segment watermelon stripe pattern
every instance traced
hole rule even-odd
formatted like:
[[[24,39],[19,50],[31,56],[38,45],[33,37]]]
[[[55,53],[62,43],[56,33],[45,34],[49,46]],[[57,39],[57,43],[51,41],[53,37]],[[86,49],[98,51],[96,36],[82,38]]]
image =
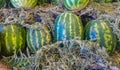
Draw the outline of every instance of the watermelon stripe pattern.
[[[70,10],[77,10],[77,11],[82,9],[85,8],[89,1],[90,0],[64,0],[64,4],[67,9]]]
[[[0,0],[0,9],[5,6],[6,0]]]
[[[60,41],[74,39],[82,39],[83,31],[83,27],[81,21],[78,16],[74,15],[76,14],[68,13],[63,13],[57,17],[54,24],[54,31],[55,35],[54,33],[55,39],[55,41]]]
[[[97,42],[102,46],[100,47],[105,47],[107,49],[108,53],[113,52],[115,50],[116,46],[116,38],[112,31],[110,27],[110,24],[107,22],[100,20],[94,20],[96,21],[92,21],[87,24],[85,30],[86,28],[85,33],[86,40],[87,38],[89,40],[90,39]]]
[[[27,30],[27,40],[28,46],[31,52],[34,53],[38,50],[43,46],[51,43],[52,41],[50,32],[48,28],[46,27],[48,26],[43,26],[43,29],[38,30],[30,28]]]
[[[32,8],[36,5],[38,0],[10,0],[12,4],[15,8]]]
[[[21,50],[21,48],[22,50],[24,46],[25,48],[25,41],[26,37],[25,30],[22,26],[19,25],[10,24],[6,25],[0,25],[1,30],[2,29],[0,33],[0,35],[1,45],[0,46],[3,47],[1,48],[5,50],[1,50],[4,56],[5,55],[8,56],[6,55],[11,55],[16,51],[17,52]]]

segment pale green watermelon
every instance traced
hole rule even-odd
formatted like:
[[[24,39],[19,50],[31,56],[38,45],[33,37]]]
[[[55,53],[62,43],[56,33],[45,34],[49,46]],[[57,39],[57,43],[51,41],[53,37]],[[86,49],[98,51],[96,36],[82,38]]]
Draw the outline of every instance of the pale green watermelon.
[[[35,7],[38,1],[39,0],[10,0],[11,4],[16,8],[31,8]]]

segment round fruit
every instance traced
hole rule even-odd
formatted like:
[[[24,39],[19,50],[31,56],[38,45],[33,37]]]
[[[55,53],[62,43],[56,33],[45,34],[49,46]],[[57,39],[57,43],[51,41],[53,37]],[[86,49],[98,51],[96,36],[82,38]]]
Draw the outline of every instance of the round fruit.
[[[110,27],[110,24],[107,22],[105,22],[101,20],[93,20],[95,21],[91,21],[86,25],[85,32],[85,39],[90,40],[91,40],[95,41],[99,43],[101,47],[105,47],[108,52],[109,53],[113,52],[115,50],[116,46],[116,37],[113,33]]]
[[[25,47],[26,32],[24,28],[20,25],[16,24],[7,24],[5,25],[0,25],[0,39],[1,45],[0,45],[2,49],[1,51],[2,55],[9,56],[9,55],[13,55],[15,51],[16,53],[21,50]]]
[[[39,23],[39,25],[37,25],[37,26],[41,26],[42,28],[39,30],[31,28],[28,28],[27,31],[27,40],[28,48],[30,49],[31,53],[34,53],[38,50],[43,46],[51,43],[52,41],[50,31],[47,26]],[[33,24],[32,26],[36,27],[36,26],[36,25]]]
[[[54,23],[54,31],[55,41],[60,41],[74,39],[78,39],[78,40],[82,39],[83,35],[83,26],[81,21],[79,17],[74,14],[70,13],[63,13],[57,17]]]
[[[36,5],[38,0],[10,0],[12,4],[15,8],[32,8]]]
[[[6,0],[0,0],[0,9],[5,6]]]
[[[84,8],[85,8],[89,1],[90,0],[64,0],[64,4],[67,9],[70,10],[75,10],[76,11],[77,10],[78,11]]]

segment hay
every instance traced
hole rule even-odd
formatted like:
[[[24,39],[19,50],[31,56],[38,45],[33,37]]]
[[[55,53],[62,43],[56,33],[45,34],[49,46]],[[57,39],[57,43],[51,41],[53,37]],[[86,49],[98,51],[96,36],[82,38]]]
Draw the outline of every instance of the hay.
[[[27,52],[27,54],[25,54],[21,52],[21,56],[17,56],[15,53],[14,56],[8,57],[4,57],[2,60],[2,62],[7,64],[11,64],[12,60],[17,60],[19,64],[13,65],[16,68],[26,70],[26,68],[30,70],[37,69],[45,69],[43,70],[49,69],[53,70],[54,69],[73,70],[76,69],[80,70],[84,70],[86,68],[90,68],[92,64],[92,66],[98,66],[103,65],[104,68],[109,69],[110,66],[113,65],[120,67],[120,60],[119,62],[120,56],[118,53],[113,53],[113,56],[109,56],[112,58],[110,59],[108,59],[109,57],[105,51],[104,50],[106,49],[102,48],[103,51],[101,52],[101,48],[97,47],[95,44],[90,47],[92,48],[88,47],[92,44],[89,44],[90,41],[79,41],[73,40],[69,41],[65,41],[63,42],[65,46],[64,48],[60,48],[59,46],[60,46],[62,42],[55,43],[51,45],[45,46],[44,46],[35,54],[30,54],[28,49]],[[61,14],[62,12],[66,12],[66,9],[62,8],[61,3],[60,6],[50,5],[49,6],[49,7],[44,8],[40,6],[35,7],[37,8],[31,9],[1,9],[0,12],[0,23],[3,24],[12,24],[10,23],[16,24],[16,23],[20,24],[25,27],[28,28],[32,27],[31,23],[32,24],[36,22],[40,22],[44,24],[47,24],[50,30],[53,32],[53,22],[57,15]],[[91,2],[86,8],[80,11],[71,11],[79,16],[80,16],[84,15],[88,13],[88,15],[94,16],[98,19],[110,20],[112,29],[114,30],[112,31],[116,34],[119,41],[120,43],[120,11],[119,13],[120,9],[119,3],[115,3],[111,4],[111,3],[106,4],[102,3],[97,3]],[[95,61],[99,56],[101,63],[102,64],[99,64]],[[85,49],[79,50],[84,47],[86,45],[88,50],[84,50]],[[86,53],[86,51],[87,51],[92,54],[90,54]],[[93,57],[94,54],[97,57]],[[92,50],[95,49],[96,49],[96,51]],[[36,17],[38,18],[40,19],[36,19]],[[82,54],[79,53],[82,52]],[[40,28],[42,27],[37,27]],[[76,44],[77,42],[77,46]],[[99,48],[100,50],[98,50]]]
[[[21,56],[22,57],[19,57],[15,55],[11,57],[4,57],[3,62],[7,62],[8,64],[12,63],[14,64],[16,63],[20,63],[15,65],[18,69],[26,69],[31,70],[35,69],[34,70],[38,69],[38,70],[42,69],[46,70],[49,69],[54,70],[58,69],[69,70],[76,69],[83,70],[89,68],[90,65],[94,64],[99,65],[103,65],[106,69],[108,65],[108,62],[105,60],[109,57],[108,56],[104,49],[101,49],[97,43],[95,43],[88,41],[81,41],[75,40],[71,40],[69,41],[57,42],[57,43],[45,46],[43,46],[39,51],[38,50],[36,54],[31,55],[28,50],[28,52],[27,55],[26,55],[22,53]],[[15,61],[13,63],[12,61],[13,59],[11,58],[15,58]],[[65,47],[61,48],[61,46],[62,45]],[[19,62],[15,62],[16,60]],[[27,61],[25,60],[26,58],[27,60]],[[22,59],[19,59],[20,58]],[[27,64],[29,65],[26,65]]]
[[[111,61],[113,65],[120,67],[120,53],[119,55],[120,52],[114,52],[112,56],[111,57],[110,61]]]

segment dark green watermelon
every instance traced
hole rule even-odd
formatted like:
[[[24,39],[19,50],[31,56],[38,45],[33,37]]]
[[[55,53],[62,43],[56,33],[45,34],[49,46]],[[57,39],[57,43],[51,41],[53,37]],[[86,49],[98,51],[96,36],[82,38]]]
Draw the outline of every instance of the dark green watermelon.
[[[21,25],[15,24],[8,24],[2,25],[1,23],[0,28],[0,39],[1,45],[0,45],[2,49],[1,51],[2,55],[9,56],[9,55],[13,55],[13,54],[16,50],[16,53],[21,50],[25,47],[26,38],[26,34],[25,27],[24,29]]]
[[[101,47],[105,47],[107,49],[108,53],[113,52],[115,50],[117,41],[116,38],[115,34],[113,34],[111,27],[110,29],[110,24],[107,22],[105,22],[101,20],[95,20],[91,21],[86,25],[85,30],[85,39],[90,40],[92,40],[99,43]]]
[[[6,2],[6,0],[0,0],[0,9],[5,6]]]
[[[68,40],[72,39],[76,39],[81,40],[83,37],[83,26],[81,21],[79,17],[74,14],[70,13],[62,13],[62,14],[58,16],[55,20],[54,25],[54,38],[55,42],[58,41]]]
[[[52,39],[50,31],[47,26],[40,23],[38,24],[40,25],[37,25],[38,26],[41,26],[43,28],[39,30],[38,29],[28,28],[27,31],[27,40],[28,48],[30,49],[31,53],[34,53],[38,50],[43,46],[51,43],[52,41]],[[34,23],[33,26],[36,26]]]

